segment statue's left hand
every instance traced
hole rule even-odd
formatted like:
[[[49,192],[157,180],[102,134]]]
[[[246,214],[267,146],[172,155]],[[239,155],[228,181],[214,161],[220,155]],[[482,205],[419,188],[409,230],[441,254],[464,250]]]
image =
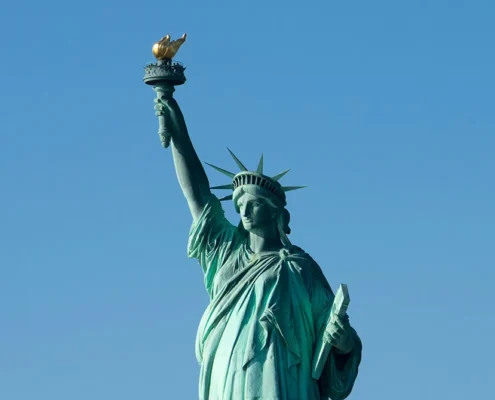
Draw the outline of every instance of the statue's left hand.
[[[325,340],[336,348],[340,354],[345,354],[350,352],[353,348],[355,344],[355,340],[354,331],[351,327],[349,323],[349,319],[347,315],[342,318],[334,314],[333,314],[329,323],[326,328],[324,335]]]

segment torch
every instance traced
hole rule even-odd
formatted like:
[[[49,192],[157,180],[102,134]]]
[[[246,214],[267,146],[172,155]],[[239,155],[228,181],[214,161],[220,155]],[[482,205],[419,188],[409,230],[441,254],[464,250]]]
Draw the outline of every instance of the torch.
[[[143,79],[145,83],[152,86],[157,95],[157,99],[165,101],[172,98],[173,93],[175,90],[175,86],[184,84],[186,80],[184,72],[185,68],[180,62],[172,60],[179,48],[186,39],[186,33],[181,38],[171,41],[169,34],[153,45],[152,51],[157,61],[156,63],[151,63],[145,66],[145,74]],[[158,132],[163,147],[166,148],[170,145],[171,133],[169,129],[166,125],[166,121],[164,116],[159,116],[159,128]]]

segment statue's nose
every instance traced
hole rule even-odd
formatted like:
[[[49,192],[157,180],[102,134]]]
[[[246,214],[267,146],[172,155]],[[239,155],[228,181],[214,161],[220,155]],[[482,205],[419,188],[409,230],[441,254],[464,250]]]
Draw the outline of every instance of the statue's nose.
[[[249,208],[247,206],[243,206],[240,211],[241,212],[241,216],[244,217],[249,215],[250,213]]]

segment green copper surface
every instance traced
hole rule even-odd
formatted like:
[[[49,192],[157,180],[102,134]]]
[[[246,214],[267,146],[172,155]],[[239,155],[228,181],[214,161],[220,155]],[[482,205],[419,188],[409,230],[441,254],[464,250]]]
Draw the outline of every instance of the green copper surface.
[[[289,170],[270,178],[263,173],[263,156],[255,171],[251,171],[229,150],[241,172],[236,173],[208,164],[232,180],[228,184],[211,188],[205,171],[192,144],[182,112],[170,92],[156,100],[155,110],[158,116],[163,118],[168,134],[178,180],[189,207],[193,221],[188,238],[188,256],[197,259],[203,272],[205,286],[210,300],[199,325],[196,342],[196,354],[200,367],[199,400],[320,400],[324,399],[343,400],[350,394],[357,376],[361,357],[362,345],[357,333],[350,325],[346,310],[349,303],[347,287],[342,286],[335,302],[333,292],[319,265],[303,250],[290,242],[290,214],[286,207],[285,191],[301,188],[297,186],[282,187],[278,182]],[[225,199],[232,199],[240,218],[240,224],[231,224],[226,218],[219,199],[211,193],[211,189],[233,190]]]

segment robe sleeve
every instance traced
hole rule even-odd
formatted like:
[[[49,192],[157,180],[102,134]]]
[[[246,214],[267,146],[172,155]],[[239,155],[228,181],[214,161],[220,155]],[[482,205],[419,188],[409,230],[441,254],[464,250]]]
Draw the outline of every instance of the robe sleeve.
[[[237,228],[227,220],[220,202],[216,196],[211,195],[201,215],[192,225],[189,232],[188,249],[188,257],[193,258],[197,258],[203,270],[205,283],[206,288],[211,298],[213,289],[213,282],[215,275],[231,252],[233,242],[238,234]]]
[[[358,374],[358,370],[361,359],[362,344],[355,330],[353,329],[356,340],[356,344],[349,354],[337,354],[333,347],[329,354],[321,375],[319,382],[320,393],[323,399],[342,400],[348,397],[352,390],[353,386]],[[322,336],[324,333],[334,299],[334,295],[330,287],[319,266],[315,265],[313,270],[310,294],[316,338]]]

